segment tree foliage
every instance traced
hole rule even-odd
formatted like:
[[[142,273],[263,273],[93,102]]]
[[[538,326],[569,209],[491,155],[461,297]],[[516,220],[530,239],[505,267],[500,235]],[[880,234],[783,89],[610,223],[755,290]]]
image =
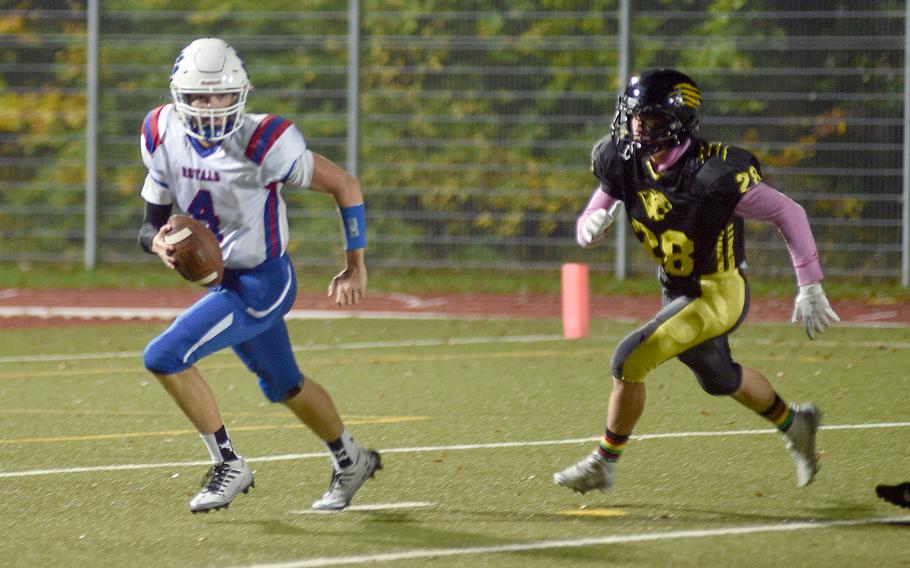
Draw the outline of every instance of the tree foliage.
[[[564,262],[579,254],[572,245],[574,217],[596,182],[588,172],[590,146],[608,130],[619,85],[618,1],[527,0],[511,1],[369,0],[362,2],[359,111],[361,140],[358,172],[369,195],[373,256],[390,264],[470,264],[492,266]],[[900,139],[901,50],[887,42],[902,43],[901,19],[838,17],[836,10],[856,9],[845,2],[811,1],[799,7],[820,17],[802,17],[784,0],[646,1],[632,3],[632,70],[673,65],[694,75],[707,95],[704,136],[747,146],[759,155],[771,180],[805,195],[828,193],[832,199],[810,199],[812,215],[854,220],[850,243],[896,242],[894,226],[863,225],[863,220],[892,215],[879,201],[849,197],[870,192],[895,193],[896,152],[855,151],[864,145],[888,148]],[[345,164],[348,27],[346,6],[339,2],[274,0],[255,10],[240,0],[200,0],[188,11],[183,2],[164,0],[104,1],[101,21],[99,227],[103,259],[139,258],[133,237],[142,207],[137,194],[145,174],[137,150],[139,124],[149,108],[168,102],[167,79],[176,52],[195,37],[218,34],[232,43],[246,60],[254,85],[250,110],[284,115],[298,123],[313,149]],[[6,237],[0,253],[5,258],[80,257],[85,180],[86,32],[84,1],[17,0],[11,9],[0,9],[0,100],[0,223]],[[296,234],[311,262],[322,262],[337,253],[337,220],[329,202],[289,195]],[[844,227],[821,224],[816,230],[821,243],[840,248]],[[849,175],[860,167],[884,172],[872,188],[869,175]],[[866,10],[903,10],[898,2],[884,1]],[[846,250],[838,263],[867,262]]]

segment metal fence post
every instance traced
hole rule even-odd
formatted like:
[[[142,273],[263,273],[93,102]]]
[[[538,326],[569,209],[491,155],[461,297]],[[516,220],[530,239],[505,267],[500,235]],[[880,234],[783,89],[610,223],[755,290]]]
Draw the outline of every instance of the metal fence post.
[[[618,65],[620,90],[623,91],[628,81],[630,58],[630,0],[621,0],[619,10],[619,58]],[[627,272],[626,237],[627,233],[627,220],[625,214],[621,214],[616,221],[614,230],[615,240],[615,279],[625,280]]]
[[[99,50],[99,0],[88,0],[86,15],[87,34],[86,117],[85,209],[84,244],[84,267],[92,270],[96,265],[97,250],[97,160],[98,80]]]
[[[910,2],[906,2],[905,6],[904,25],[904,70],[903,93],[903,137],[902,160],[902,214],[901,283],[904,288],[910,286]]]
[[[359,93],[360,9],[359,0],[349,0],[348,13],[348,56],[347,79],[347,123],[346,146],[346,160],[347,170],[354,176],[358,176],[359,140]]]

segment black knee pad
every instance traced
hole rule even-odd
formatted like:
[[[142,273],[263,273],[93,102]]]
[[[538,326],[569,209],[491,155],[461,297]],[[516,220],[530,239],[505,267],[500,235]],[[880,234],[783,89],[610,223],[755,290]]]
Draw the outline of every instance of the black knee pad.
[[[741,368],[734,378],[727,377],[705,376],[696,373],[696,377],[702,389],[707,393],[714,396],[727,396],[732,394],[739,389],[742,379]]]
[[[702,389],[707,393],[714,396],[730,395],[740,388],[742,380],[742,368],[738,363],[716,351],[709,350],[698,352],[687,352],[679,356],[679,359],[693,371]]]

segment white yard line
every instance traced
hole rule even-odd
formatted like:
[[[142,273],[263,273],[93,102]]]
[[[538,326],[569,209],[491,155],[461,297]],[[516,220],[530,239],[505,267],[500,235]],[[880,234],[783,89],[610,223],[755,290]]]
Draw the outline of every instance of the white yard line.
[[[58,318],[84,320],[172,320],[184,312],[187,308],[122,307],[43,306],[0,306],[0,318],[17,318],[28,317],[42,319]],[[443,311],[422,312],[355,310],[292,310],[284,317],[289,320],[304,319],[391,319],[424,320],[452,319],[467,320],[484,320],[525,319],[521,316],[478,314],[448,313]],[[853,320],[840,322],[840,326],[868,328],[906,328],[909,324],[899,321],[876,321],[898,317],[899,313],[893,310],[872,312],[855,316]],[[415,298],[404,302],[407,307],[431,307],[439,304],[439,300],[430,300],[422,301]],[[629,323],[644,322],[647,318],[616,317],[609,320],[619,323]],[[786,324],[786,320],[750,322],[750,325],[777,325]],[[0,300],[6,299],[0,290]]]
[[[135,320],[171,320],[182,314],[188,308],[96,307],[41,306],[0,306],[0,318],[28,317],[42,319],[56,318],[86,320]],[[432,312],[378,311],[366,310],[291,310],[285,315],[285,319],[399,319],[492,319],[486,315],[456,314]],[[501,319],[508,319],[504,315]]]
[[[350,505],[342,511],[336,511],[316,510],[310,509],[290,511],[291,514],[299,515],[322,514],[335,514],[360,511],[381,511],[390,510],[409,509],[426,508],[434,506],[434,503],[426,502],[392,502],[388,503],[381,503]]]
[[[711,529],[650,532],[625,535],[615,535],[567,540],[549,540],[501,545],[455,548],[435,548],[413,549],[381,554],[326,557],[319,557],[274,563],[248,565],[247,568],[306,568],[388,562],[434,558],[573,548],[619,544],[731,536],[761,533],[782,532],[868,525],[910,522],[910,515],[900,517],[852,519],[798,522],[785,522],[769,524],[729,526]]]
[[[476,444],[465,444],[386,448],[379,449],[382,453],[389,454],[400,453],[404,454],[453,451],[461,451],[560,445],[568,445],[590,443],[599,440],[600,436],[591,437],[551,440],[497,442]],[[20,471],[0,471],[0,478],[23,478],[47,475],[170,468],[179,468],[211,465],[211,461],[172,462],[136,464],[120,464]],[[765,435],[778,433],[776,429],[757,429],[699,432],[679,432],[633,435],[634,440],[706,437],[719,437],[749,435]],[[910,422],[886,422],[880,423],[829,425],[821,426],[821,430],[856,430],[910,427]],[[288,454],[245,458],[251,463],[301,460],[327,457],[326,452],[311,452],[313,453]]]

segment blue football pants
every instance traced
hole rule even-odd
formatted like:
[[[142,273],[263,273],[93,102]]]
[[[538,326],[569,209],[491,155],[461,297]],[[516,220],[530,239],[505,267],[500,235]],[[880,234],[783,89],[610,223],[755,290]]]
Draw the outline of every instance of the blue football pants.
[[[269,401],[280,402],[301,385],[303,378],[294,358],[284,316],[292,308],[296,294],[296,277],[292,266],[286,255],[268,260],[253,269],[241,270],[226,270],[222,285],[214,288],[175,320],[167,330],[149,343],[144,353],[144,365],[154,373],[168,375],[185,371],[205,356],[230,346],[250,370],[257,375],[260,387]]]

